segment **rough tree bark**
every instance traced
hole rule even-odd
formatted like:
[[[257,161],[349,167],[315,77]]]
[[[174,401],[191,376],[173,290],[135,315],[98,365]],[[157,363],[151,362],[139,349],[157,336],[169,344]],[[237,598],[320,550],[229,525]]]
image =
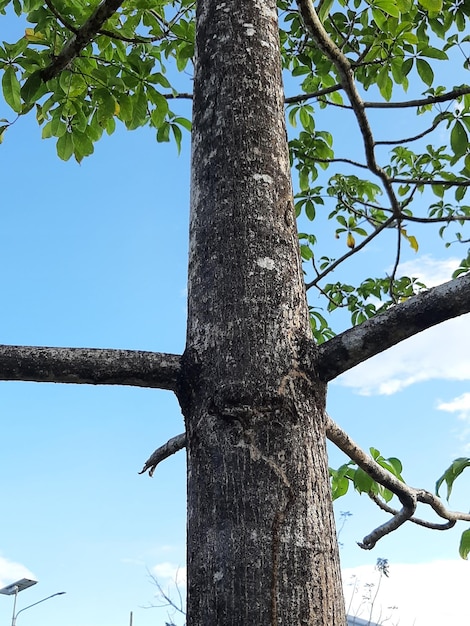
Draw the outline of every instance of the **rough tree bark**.
[[[298,366],[310,332],[294,215],[285,129],[276,0],[203,0],[197,4],[197,55],[194,88],[188,335],[182,366],[179,396],[186,421],[188,460],[188,622],[189,626],[293,624],[340,626],[345,622],[325,447],[325,385]]]

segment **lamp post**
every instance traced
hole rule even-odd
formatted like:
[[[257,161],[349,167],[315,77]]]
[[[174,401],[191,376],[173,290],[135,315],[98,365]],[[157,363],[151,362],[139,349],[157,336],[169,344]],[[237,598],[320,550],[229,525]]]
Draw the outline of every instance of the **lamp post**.
[[[37,605],[38,604],[56,596],[62,595],[66,593],[67,592],[57,592],[34,603],[30,605],[25,607],[19,611],[15,614],[13,614],[11,626],[16,626],[16,620],[18,615],[22,612]]]
[[[41,603],[53,597],[67,593],[65,592],[57,592],[21,609],[20,611],[16,612],[16,606],[17,596],[19,592],[36,584],[38,581],[24,578],[1,589],[0,590],[0,594],[9,595],[14,595],[14,600],[12,617],[11,626],[16,626],[16,621],[17,617],[20,613]]]

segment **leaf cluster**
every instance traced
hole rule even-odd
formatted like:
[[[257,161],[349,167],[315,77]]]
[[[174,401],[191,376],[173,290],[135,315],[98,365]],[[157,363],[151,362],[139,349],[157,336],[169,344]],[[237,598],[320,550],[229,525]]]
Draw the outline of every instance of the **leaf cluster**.
[[[122,122],[128,130],[132,130],[147,124],[156,129],[156,139],[161,142],[168,142],[172,137],[180,149],[183,129],[190,130],[190,121],[170,111],[169,100],[177,95],[168,78],[167,64],[175,64],[180,71],[184,70],[194,54],[194,3],[187,1],[153,3],[152,8],[144,1],[126,4],[108,20],[102,32],[73,59],[64,71],[46,82],[42,79],[45,70],[89,16],[98,3],[90,2],[54,0],[54,4],[33,0],[14,0],[13,5],[18,15],[25,13],[27,21],[33,25],[17,43],[0,45],[0,69],[3,69],[2,87],[5,100],[18,116],[26,114],[34,107],[43,138],[55,137],[58,156],[66,161],[73,155],[78,162],[93,153],[94,144],[105,133],[112,134],[116,127],[116,121]],[[0,5],[2,11],[9,3],[4,0]]]
[[[361,468],[352,460],[340,466],[337,470],[329,468],[333,501],[344,495],[348,492],[350,483],[359,494],[365,493],[367,494],[372,493],[380,496],[386,502],[392,501],[393,493],[374,480]],[[382,467],[388,471],[402,482],[404,482],[402,475],[402,464],[396,457],[384,458],[376,448],[370,447],[370,456]]]
[[[325,304],[311,309],[311,323],[316,339],[321,342],[332,336],[331,316],[326,314],[342,308],[349,310],[353,324],[358,324],[392,304],[404,300],[425,286],[414,277],[398,275],[403,243],[416,253],[419,248],[419,225],[432,224],[446,246],[467,241],[463,229],[470,215],[464,201],[470,182],[470,151],[469,147],[470,117],[470,90],[467,85],[443,85],[438,82],[445,73],[441,66],[451,63],[455,71],[460,65],[463,78],[468,67],[470,37],[464,33],[468,32],[470,5],[446,0],[401,1],[381,0],[324,0],[319,4],[318,15],[329,38],[352,73],[362,104],[349,102],[340,65],[323,53],[304,25],[294,4],[289,2],[279,3],[281,11],[281,37],[284,67],[298,83],[300,94],[287,98],[287,118],[294,134],[289,144],[292,165],[297,174],[296,213],[309,221],[320,220],[325,227],[320,241],[304,227],[300,237],[301,255],[305,265],[307,287],[317,289]],[[354,285],[340,279],[332,281],[330,275],[376,237],[383,239],[392,229],[396,232],[395,247],[389,247],[392,270],[374,279],[368,278]],[[370,129],[359,128],[355,136],[363,144],[364,160],[351,159],[349,152],[339,153],[350,145],[332,131],[337,107],[365,116]],[[376,135],[382,134],[390,111],[400,106],[407,115],[414,114],[423,130],[412,135],[384,140]],[[326,229],[345,247],[338,256],[324,250]],[[413,91],[413,98],[395,103],[391,97]],[[374,124],[368,114],[374,109],[380,109],[381,117],[374,113]],[[379,97],[378,102],[366,100],[367,92]],[[430,192],[438,199],[434,202],[429,198]],[[459,272],[468,271],[465,262]]]
[[[341,64],[322,52],[301,19],[297,4],[290,0],[279,0],[281,53],[284,68],[298,88],[298,95],[286,99],[286,114],[292,132],[289,144],[292,166],[297,175],[295,206],[297,217],[326,224],[321,241],[307,228],[301,228],[300,245],[308,289],[316,289],[323,304],[311,308],[311,325],[317,341],[324,341],[334,335],[332,313],[345,309],[355,325],[424,288],[415,277],[399,275],[403,244],[416,253],[419,248],[418,224],[434,224],[445,246],[469,241],[464,231],[470,212],[464,201],[470,181],[470,90],[463,80],[461,85],[440,84],[447,63],[461,68],[463,77],[469,68],[469,3],[448,0],[322,0],[317,9],[327,37],[351,72],[360,100],[354,104],[344,84]],[[0,45],[0,69],[4,99],[14,112],[14,119],[0,121],[0,140],[17,118],[34,110],[44,138],[55,138],[59,158],[80,160],[91,154],[103,133],[112,134],[120,121],[129,131],[148,124],[155,129],[158,142],[174,140],[180,150],[184,129],[190,129],[190,121],[169,108],[178,96],[173,70],[186,72],[194,54],[195,18],[194,0],[125,1],[64,70],[45,81],[48,70],[100,3],[96,0],[0,0],[0,13],[11,7],[30,24],[19,41]],[[392,269],[380,275],[358,279],[354,285],[340,276],[342,266],[376,238],[387,241]],[[390,109],[399,105],[416,116],[425,129],[411,136],[381,139]],[[349,116],[363,116],[356,132],[354,155],[364,152],[363,160],[352,159],[349,144],[334,131],[331,115],[339,111]],[[396,104],[391,100],[412,90],[413,99]],[[381,107],[380,121],[373,121],[368,112]],[[465,258],[457,271],[462,274],[470,269]],[[396,234],[394,246],[387,237],[393,230]],[[368,93],[380,101],[366,102]]]

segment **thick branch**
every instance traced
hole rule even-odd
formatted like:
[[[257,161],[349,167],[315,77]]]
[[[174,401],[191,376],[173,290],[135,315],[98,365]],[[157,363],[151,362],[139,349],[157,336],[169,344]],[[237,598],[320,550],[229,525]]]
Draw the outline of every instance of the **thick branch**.
[[[8,380],[63,383],[124,385],[165,389],[175,391],[180,368],[180,359],[178,355],[130,350],[104,349],[35,347],[0,345],[0,380]]]
[[[73,59],[77,57],[84,48],[91,42],[103,25],[116,11],[123,4],[124,0],[104,0],[91,16],[74,34],[64,47],[57,57],[56,56],[50,65],[41,71],[41,77],[45,83],[59,74]]]
[[[470,273],[466,275],[432,288],[390,308],[360,325],[350,329],[315,348],[318,375],[325,381],[329,381],[369,358],[418,333],[440,323],[466,313],[470,312]]]
[[[426,490],[410,487],[393,475],[362,450],[328,415],[326,425],[327,437],[361,468],[375,481],[383,486],[397,496],[403,507],[399,511],[380,505],[382,509],[392,513],[393,517],[367,535],[358,546],[368,550],[372,549],[381,538],[393,531],[407,521],[416,521],[413,517],[416,507],[419,502],[427,504],[442,518],[447,520],[447,524],[440,524],[422,523],[432,527],[442,530],[450,528],[459,520],[470,521],[470,513],[455,512],[447,510],[439,498]]]
[[[186,447],[186,433],[182,433],[170,439],[163,445],[156,449],[145,463],[143,468],[138,474],[143,474],[147,471],[149,471],[149,476],[152,477],[157,465],[161,462],[185,447]]]

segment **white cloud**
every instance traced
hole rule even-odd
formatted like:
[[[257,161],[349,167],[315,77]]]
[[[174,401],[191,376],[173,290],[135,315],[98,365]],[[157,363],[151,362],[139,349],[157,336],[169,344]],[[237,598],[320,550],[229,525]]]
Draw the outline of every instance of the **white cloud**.
[[[433,379],[462,380],[470,380],[470,336],[468,332],[469,316],[465,315],[429,329],[411,338],[359,365],[338,378],[338,382],[346,387],[353,387],[362,395],[390,395],[413,384]],[[459,266],[460,260],[456,258],[437,260],[427,254],[400,265],[400,274],[416,277],[430,287],[437,285],[449,280],[454,270]]]
[[[438,325],[411,338],[397,345],[350,370],[337,379],[339,384],[356,389],[360,395],[390,395],[413,384],[431,379],[470,380],[470,351],[469,314]],[[430,287],[446,281],[460,262],[456,259],[438,261],[427,255],[414,261],[404,263],[399,267],[402,273],[417,277]]]
[[[160,584],[166,584],[170,582],[176,583],[177,585],[182,586],[186,585],[186,567],[178,566],[170,562],[161,562],[152,567],[151,572]]]
[[[458,417],[463,420],[470,420],[470,393],[465,393],[450,402],[442,402],[437,406],[438,410],[454,413],[458,413]]]
[[[470,315],[465,315],[438,325],[407,340],[374,357],[350,370],[337,379],[339,384],[356,389],[359,394],[364,395],[380,394],[387,395],[393,394],[410,385],[432,379],[463,380],[470,380],[470,334],[468,330],[470,322]]]
[[[378,573],[372,566],[364,566],[343,571],[346,606],[350,615],[385,623],[389,626],[448,626],[467,623],[468,605],[468,589],[470,578],[470,562],[461,560],[413,564],[391,564],[389,578],[382,576],[379,583]],[[371,601],[375,599],[371,617]]]
[[[8,585],[13,582],[22,578],[26,578],[35,579],[35,575],[23,565],[9,560],[0,556],[0,588]]]
[[[399,268],[400,274],[418,278],[429,287],[438,285],[450,280],[453,272],[460,264],[460,258],[451,258],[444,260],[438,260],[433,258],[429,255],[423,255],[411,261],[401,263]]]

